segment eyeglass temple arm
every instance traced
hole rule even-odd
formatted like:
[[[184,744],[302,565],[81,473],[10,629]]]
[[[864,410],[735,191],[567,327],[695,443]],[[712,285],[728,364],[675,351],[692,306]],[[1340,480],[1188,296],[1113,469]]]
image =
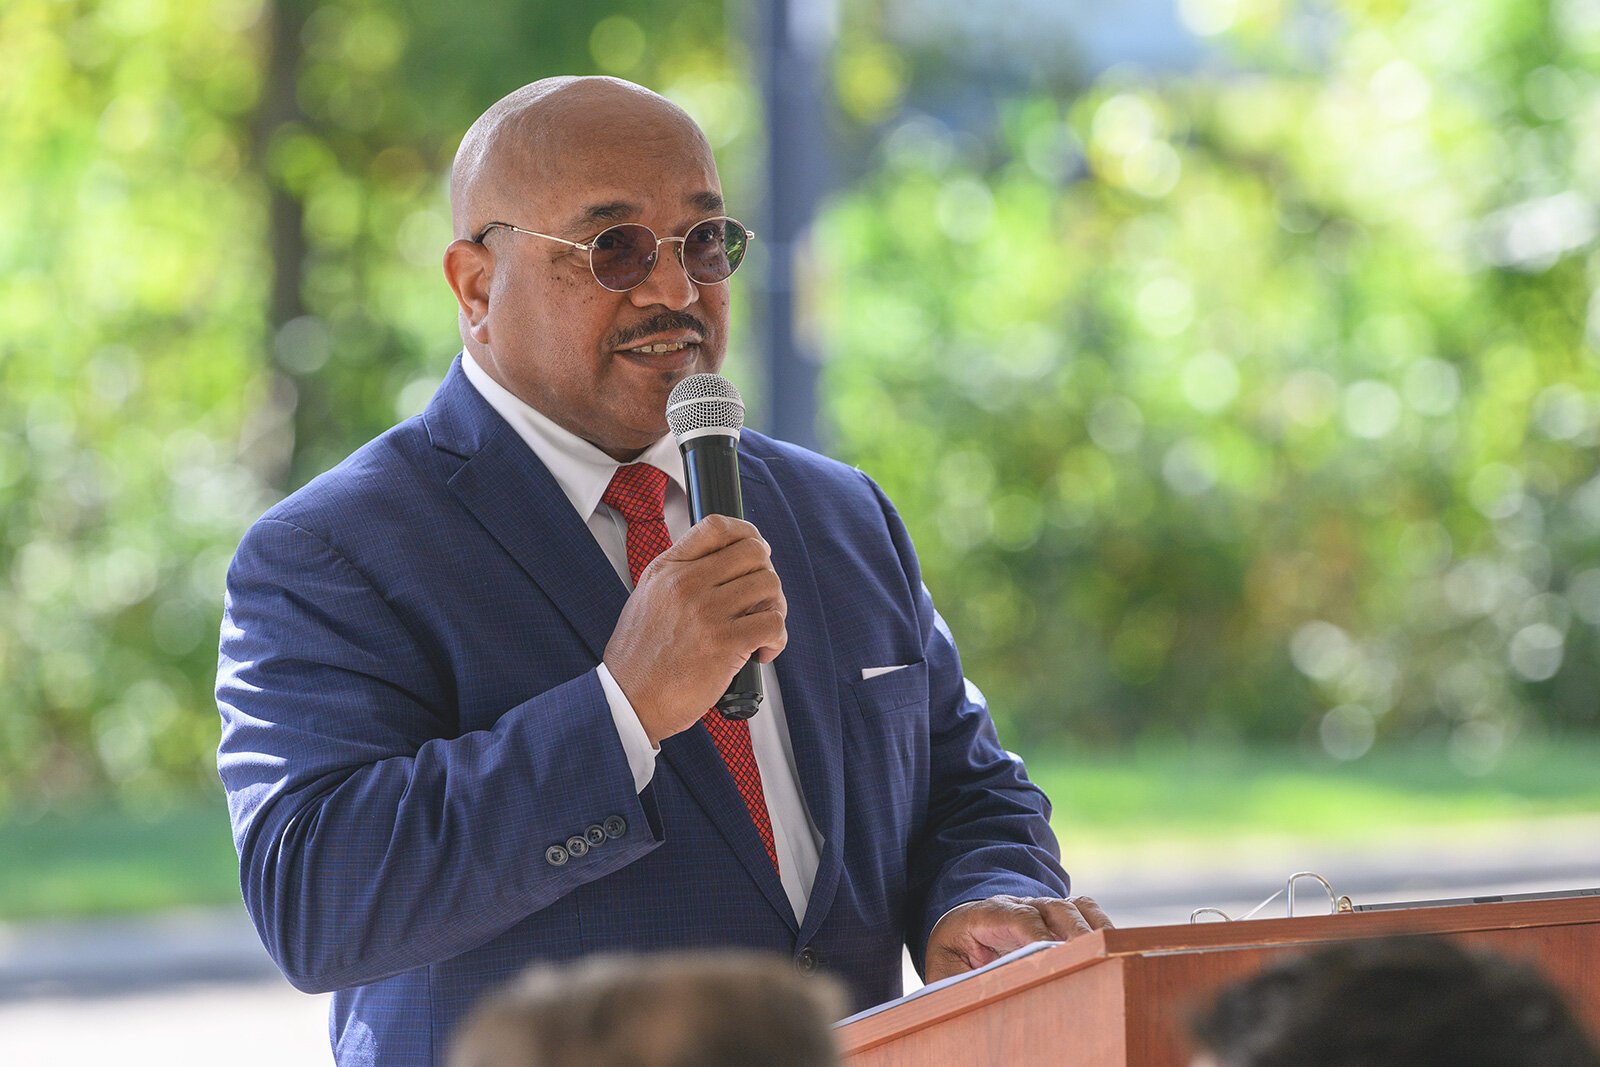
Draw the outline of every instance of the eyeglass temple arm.
[[[591,251],[592,245],[585,243],[577,242],[525,229],[512,224],[496,220],[485,225],[473,239],[474,243],[481,243],[488,232],[496,228],[505,228],[520,233],[556,241],[583,251]]]

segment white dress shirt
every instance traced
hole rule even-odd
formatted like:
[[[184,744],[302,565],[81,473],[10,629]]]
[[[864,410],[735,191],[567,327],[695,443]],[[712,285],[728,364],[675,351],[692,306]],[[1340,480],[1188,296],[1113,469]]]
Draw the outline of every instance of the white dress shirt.
[[[461,362],[467,379],[528,445],[553,476],[579,516],[583,518],[620,579],[631,590],[626,554],[626,519],[601,500],[620,464],[594,445],[569,432],[501,386],[464,351]],[[798,920],[803,922],[823,843],[802,799],[781,693],[771,663],[760,666],[765,695],[760,712],[749,720],[751,739],[771,823],[782,885]],[[603,662],[596,669],[638,790],[642,792],[653,776],[657,754],[627,698]],[[668,433],[635,460],[660,468],[669,478],[664,505],[666,526],[674,542],[686,533],[690,525],[682,461],[674,439]]]

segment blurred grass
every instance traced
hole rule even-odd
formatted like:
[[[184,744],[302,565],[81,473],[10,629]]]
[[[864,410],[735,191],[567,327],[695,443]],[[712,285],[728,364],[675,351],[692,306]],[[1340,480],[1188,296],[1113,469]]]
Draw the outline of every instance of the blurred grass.
[[[1196,748],[1163,745],[1119,752],[1037,751],[1028,759],[1030,774],[1053,798],[1056,827],[1075,855],[1104,856],[1165,841],[1188,842],[1268,836],[1351,842],[1400,838],[1433,828],[1464,829],[1544,816],[1600,813],[1600,739],[1523,740],[1484,774],[1468,774],[1437,749],[1381,748],[1350,764],[1288,747]],[[235,857],[221,797],[195,796],[155,813],[90,809],[0,820],[0,919],[140,912],[178,906],[239,904]]]
[[[1526,739],[1509,748],[1493,766],[1471,774],[1437,747],[1381,747],[1348,764],[1294,747],[1189,748],[1173,746],[1138,749],[1112,756],[1094,753],[1042,753],[1027,761],[1030,775],[1053,799],[1055,827],[1062,836],[1110,852],[1136,842],[1275,836],[1350,843],[1413,836],[1423,828],[1460,828],[1547,816],[1600,813],[1600,738]]]
[[[190,797],[158,811],[142,812],[90,808],[0,819],[0,918],[8,919],[144,912],[180,906],[238,904],[241,898],[225,803],[219,795]]]

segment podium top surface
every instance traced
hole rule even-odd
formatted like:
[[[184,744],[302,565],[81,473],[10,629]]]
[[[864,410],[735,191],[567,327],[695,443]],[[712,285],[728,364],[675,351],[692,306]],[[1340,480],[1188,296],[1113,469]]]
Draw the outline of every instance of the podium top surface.
[[[1474,904],[1326,914],[1280,919],[1258,919],[1107,930],[1066,944],[1063,949],[1098,940],[1104,942],[1093,957],[1300,944],[1407,934],[1454,933],[1600,922],[1600,897],[1576,897],[1533,901]]]
[[[1335,941],[1396,935],[1447,934],[1600,923],[1600,898],[1588,897],[1320,915],[1305,917],[1110,929],[1085,935],[1051,949],[1034,953],[968,981],[959,982],[840,1028],[837,1034],[846,1052],[871,1047],[906,1032],[1001,999],[1059,977],[1116,957],[1173,955],[1238,949],[1310,946]]]

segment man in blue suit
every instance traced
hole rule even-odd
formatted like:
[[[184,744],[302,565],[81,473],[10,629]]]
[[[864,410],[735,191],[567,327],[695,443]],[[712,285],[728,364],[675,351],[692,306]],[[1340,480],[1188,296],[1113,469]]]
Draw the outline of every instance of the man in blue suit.
[[[220,771],[229,796],[245,902],[270,953],[300,989],[335,991],[330,1035],[339,1064],[429,1065],[441,1062],[452,1030],[475,1000],[534,960],[563,960],[598,951],[737,946],[787,954],[800,970],[839,976],[858,1008],[899,995],[902,944],[931,981],[979,965],[1032,940],[1065,939],[1108,923],[1091,900],[1069,900],[1044,797],[997,739],[980,693],[964,680],[952,638],[924,589],[910,538],[891,504],[861,472],[748,431],[739,449],[747,522],[713,517],[689,528],[680,461],[664,422],[665,396],[682,377],[722,366],[728,329],[729,278],[750,235],[725,214],[715,165],[703,134],[679,108],[637,86],[609,79],[550,79],[515,92],[489,110],[465,136],[451,177],[454,240],[443,264],[458,303],[464,349],[429,405],[272,509],[244,537],[230,571],[219,668]],[[747,725],[706,712],[747,658],[760,661],[768,700]]]

